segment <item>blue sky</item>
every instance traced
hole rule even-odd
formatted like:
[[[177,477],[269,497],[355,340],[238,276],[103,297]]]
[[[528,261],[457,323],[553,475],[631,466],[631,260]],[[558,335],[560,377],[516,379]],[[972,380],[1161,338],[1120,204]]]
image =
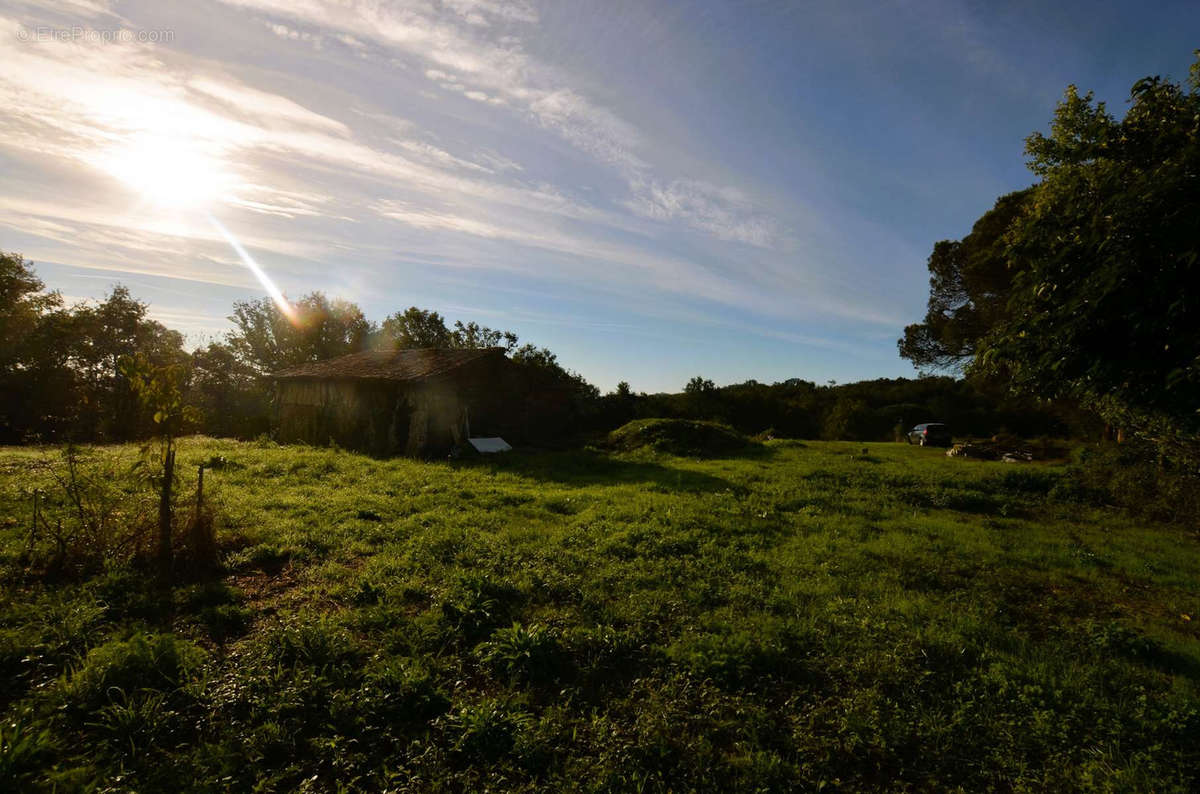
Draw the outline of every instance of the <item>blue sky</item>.
[[[518,332],[606,390],[625,379],[638,391],[676,390],[697,373],[721,383],[801,377],[820,382],[913,374],[894,348],[902,327],[922,316],[927,291],[926,258],[934,240],[961,236],[998,195],[1030,184],[1021,153],[1025,135],[1045,127],[1068,82],[1093,91],[1119,113],[1132,82],[1148,73],[1184,78],[1200,33],[1200,7],[1194,3],[740,2],[501,2],[497,0],[265,0],[25,3],[0,1],[0,250],[20,251],[69,299],[95,298],[120,281],[151,306],[153,315],[198,342],[225,332],[232,301],[263,295],[265,289],[212,222],[226,227],[283,293],[295,297],[315,289],[355,301],[375,320],[413,304]]]

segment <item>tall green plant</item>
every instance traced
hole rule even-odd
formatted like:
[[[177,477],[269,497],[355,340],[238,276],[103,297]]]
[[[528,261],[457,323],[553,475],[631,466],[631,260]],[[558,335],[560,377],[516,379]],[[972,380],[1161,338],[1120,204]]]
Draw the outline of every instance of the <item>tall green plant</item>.
[[[148,476],[159,497],[157,558],[163,577],[169,577],[173,560],[172,537],[173,515],[173,494],[176,475],[175,463],[176,441],[187,425],[199,420],[198,412],[184,402],[183,387],[186,372],[179,365],[155,366],[142,354],[121,359],[120,370],[145,411],[151,413],[156,432],[155,441],[143,448],[143,462],[152,464]]]

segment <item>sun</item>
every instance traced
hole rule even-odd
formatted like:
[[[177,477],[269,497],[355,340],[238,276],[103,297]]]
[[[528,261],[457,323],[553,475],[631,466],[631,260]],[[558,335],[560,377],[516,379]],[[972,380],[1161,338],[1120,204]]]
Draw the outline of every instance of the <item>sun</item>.
[[[96,163],[101,169],[135,191],[148,203],[166,209],[204,209],[216,203],[230,192],[232,181],[219,158],[188,136],[157,133],[142,133],[126,139],[99,154]]]

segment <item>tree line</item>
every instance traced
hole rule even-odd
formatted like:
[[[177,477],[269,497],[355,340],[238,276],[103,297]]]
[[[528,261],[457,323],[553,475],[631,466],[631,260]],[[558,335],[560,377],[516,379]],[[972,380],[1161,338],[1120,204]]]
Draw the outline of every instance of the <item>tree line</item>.
[[[951,422],[959,433],[988,434],[1001,430],[1028,435],[1062,435],[1079,430],[1078,416],[1042,407],[951,377],[881,380],[842,385],[822,385],[796,378],[768,385],[754,381],[720,387],[699,375],[674,394],[636,394],[626,382],[604,396],[581,376],[562,367],[553,351],[520,341],[517,334],[469,322],[448,323],[438,312],[412,307],[372,324],[356,304],[314,292],[294,302],[291,319],[269,298],[236,302],[230,318],[234,328],[223,338],[187,352],[183,335],[148,317],[148,306],[117,285],[100,301],[67,306],[58,292],[48,292],[31,264],[18,254],[0,254],[0,441],[7,443],[66,441],[123,441],[147,437],[156,431],[151,412],[146,411],[122,362],[136,358],[147,368],[178,369],[182,397],[193,410],[190,430],[216,436],[251,438],[271,432],[273,391],[269,373],[297,364],[370,349],[503,347],[513,360],[546,369],[573,388],[577,427],[582,432],[608,431],[632,419],[662,416],[721,421],[749,434],[767,433],[783,437],[892,440],[905,425],[935,419]]]
[[[273,389],[270,374],[285,367],[361,351],[426,347],[459,348],[503,347],[512,360],[542,369],[569,386],[581,404],[598,399],[598,391],[580,376],[561,367],[553,351],[520,341],[516,334],[462,321],[449,325],[439,313],[414,307],[393,314],[377,325],[368,320],[356,304],[313,292],[292,303],[290,318],[269,298],[236,302],[229,318],[234,327],[224,338],[187,352],[183,335],[150,318],[147,304],[133,297],[125,286],[115,286],[101,301],[67,305],[58,291],[47,291],[30,263],[17,253],[0,253],[0,443],[67,441],[124,441],[153,435],[154,421],[135,391],[136,382],[123,370],[123,362],[137,358],[149,369],[178,369],[182,374],[181,393],[196,417],[189,429],[211,435],[248,438],[271,432]]]

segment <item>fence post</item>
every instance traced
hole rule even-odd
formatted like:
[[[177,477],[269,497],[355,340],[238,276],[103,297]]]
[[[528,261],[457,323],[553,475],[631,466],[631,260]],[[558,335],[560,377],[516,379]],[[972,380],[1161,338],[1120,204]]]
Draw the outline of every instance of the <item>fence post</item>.
[[[34,488],[33,493],[33,498],[32,521],[29,536],[27,553],[31,556],[36,543],[37,526],[39,515],[39,502],[40,488]]]
[[[203,504],[204,469],[205,468],[202,462],[198,467],[198,482],[196,508],[197,514],[199,514],[202,508]]]

